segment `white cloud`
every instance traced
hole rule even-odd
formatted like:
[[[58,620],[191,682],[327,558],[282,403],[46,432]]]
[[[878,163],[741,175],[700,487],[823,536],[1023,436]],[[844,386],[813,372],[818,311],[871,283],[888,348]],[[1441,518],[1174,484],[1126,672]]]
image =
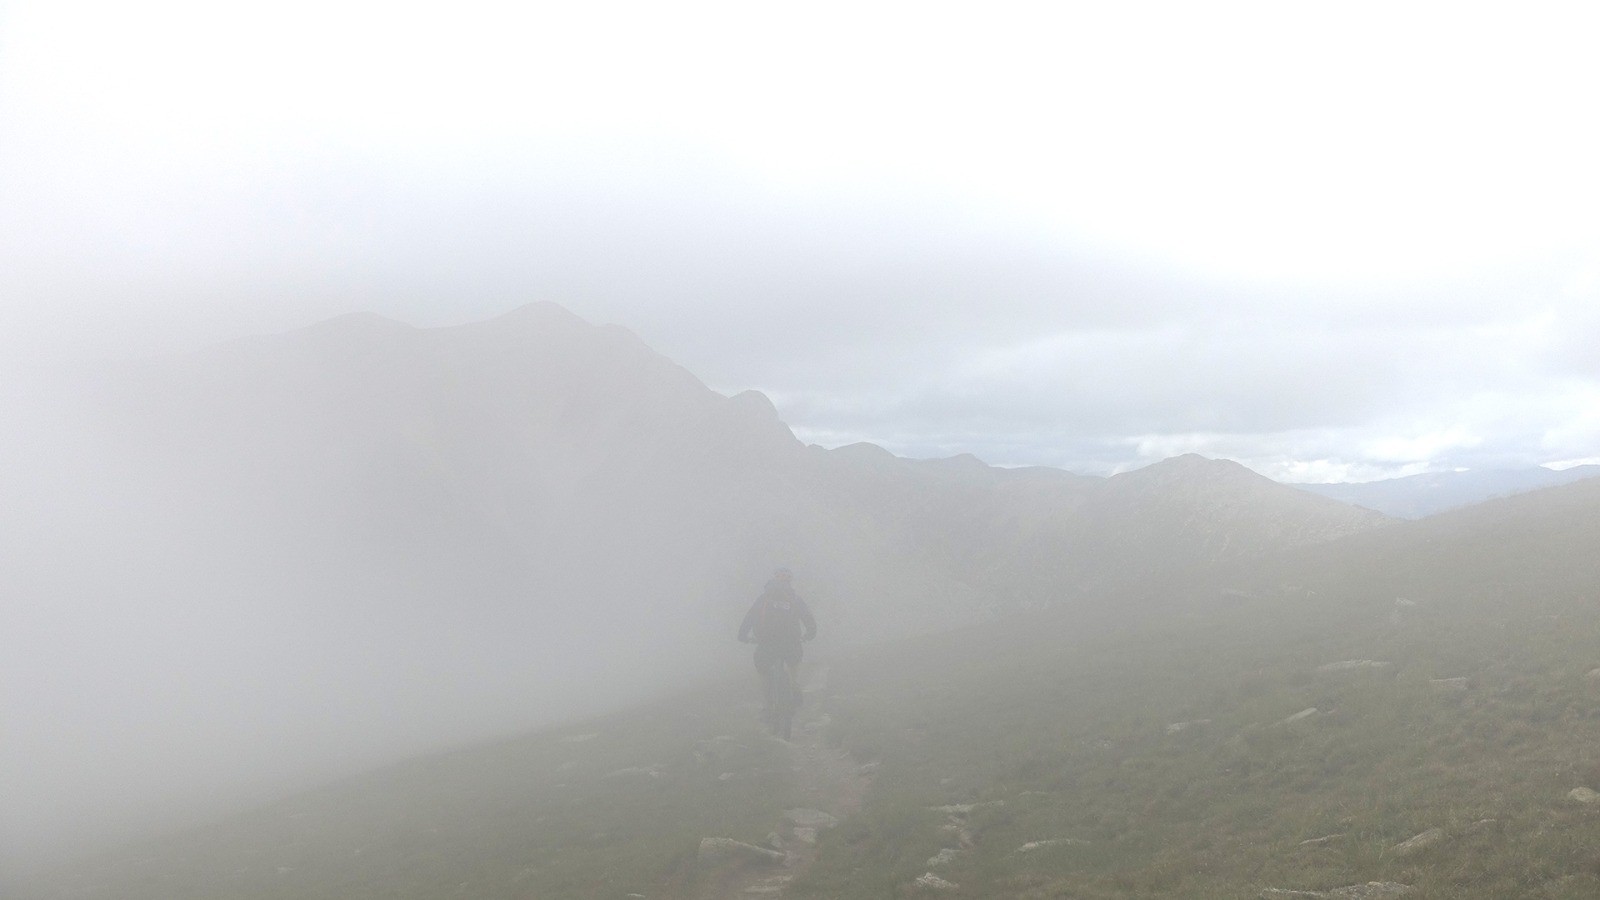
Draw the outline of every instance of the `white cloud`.
[[[54,342],[72,352],[284,328],[363,306],[427,325],[485,317],[532,298],[561,301],[592,318],[623,323],[721,389],[766,389],[798,430],[823,442],[861,436],[912,453],[974,452],[993,461],[1110,469],[1164,448],[1202,447],[1291,472],[1408,466],[1423,453],[1587,458],[1596,436],[1581,407],[1600,380],[1595,245],[1600,245],[1600,135],[1586,90],[1600,79],[1592,13],[1581,7],[1484,14],[1458,7],[1110,6],[1013,5],[997,11],[936,4],[397,4],[292,2],[265,7],[162,1],[134,5],[68,0],[8,5],[0,64],[0,266],[5,357]]]
[[[1359,450],[1367,458],[1394,463],[1425,463],[1456,450],[1477,448],[1483,444],[1483,437],[1457,425],[1436,431],[1429,431],[1403,436],[1388,436],[1365,441]]]

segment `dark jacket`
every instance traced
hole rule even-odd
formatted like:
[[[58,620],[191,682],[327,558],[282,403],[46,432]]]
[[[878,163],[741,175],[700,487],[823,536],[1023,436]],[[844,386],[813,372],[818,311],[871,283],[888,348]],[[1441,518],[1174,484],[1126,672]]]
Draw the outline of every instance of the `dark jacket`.
[[[739,641],[746,641],[753,637],[758,644],[799,642],[813,638],[816,633],[816,622],[808,607],[787,582],[771,580],[745,616],[739,630]]]

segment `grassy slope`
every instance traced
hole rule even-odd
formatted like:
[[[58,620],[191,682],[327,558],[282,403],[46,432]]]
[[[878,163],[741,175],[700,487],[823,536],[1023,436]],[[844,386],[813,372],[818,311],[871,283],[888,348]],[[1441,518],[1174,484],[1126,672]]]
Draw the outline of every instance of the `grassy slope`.
[[[1051,617],[940,638],[837,669],[838,680],[856,689],[834,726],[845,745],[884,761],[863,814],[829,836],[823,861],[800,885],[819,897],[887,897],[902,891],[951,840],[934,805],[1002,800],[971,813],[972,850],[938,871],[970,896],[1067,897],[1242,897],[1268,886],[1318,890],[1377,879],[1412,883],[1424,897],[1593,897],[1600,891],[1600,813],[1565,798],[1572,787],[1600,787],[1600,685],[1584,677],[1600,664],[1600,516],[1592,494],[1551,520],[1529,504],[1510,504],[1343,545],[1236,576],[1244,594],[1186,586],[1164,612],[1110,635]],[[1388,849],[1431,827],[1447,831],[1445,842],[1410,857]],[[1348,659],[1388,661],[1384,668],[1321,673],[1318,665]],[[1081,840],[1018,854],[1030,840]],[[1281,720],[1311,706],[1323,712],[1290,725]],[[1466,690],[1433,684],[1434,679],[1467,677]],[[1210,723],[1169,734],[1167,725],[1201,719]]]
[[[1570,788],[1600,781],[1600,688],[1582,677],[1600,662],[1600,627],[1587,609],[1582,623],[1535,620],[1472,629],[1432,620],[1392,626],[1373,608],[1382,626],[1280,633],[1255,645],[1210,623],[1176,619],[1168,627],[1096,642],[1060,640],[1058,656],[1003,632],[857,664],[839,676],[864,688],[836,718],[836,732],[847,746],[884,761],[863,815],[834,834],[810,880],[815,897],[885,897],[927,869],[926,860],[949,842],[931,805],[1003,800],[971,817],[975,849],[943,873],[975,896],[1109,896],[1238,897],[1260,887],[1324,888],[1386,878],[1424,886],[1435,896],[1520,896],[1565,876],[1578,876],[1574,897],[1600,890],[1600,817],[1563,799]],[[1434,826],[1462,836],[1415,861],[1385,858],[1384,849]],[[1356,656],[1391,661],[1386,669],[1321,674],[1315,665]],[[1026,842],[1065,838],[1089,843],[1015,854]],[[1430,678],[1469,676],[1465,693],[1442,692]],[[1241,630],[1252,628],[1257,609],[1239,608],[1228,619]],[[1280,720],[1313,705],[1327,713],[1286,726]],[[1322,849],[1300,849],[1299,842],[1332,834],[1345,835]],[[926,661],[975,656],[985,660],[947,669]],[[1168,724],[1210,719],[1209,723],[1169,735]],[[1487,817],[1497,822],[1473,835],[1464,834]]]
[[[692,896],[709,873],[695,870],[694,855],[701,836],[725,836],[759,843],[784,805],[795,805],[793,774],[785,749],[754,726],[753,686],[742,683],[708,688],[645,708],[489,745],[417,760],[305,794],[211,827],[132,847],[43,877],[20,896],[168,900],[280,898],[516,898],[614,898],[645,891],[651,898]]]
[[[1105,598],[1143,614],[1106,613],[1117,625],[1037,614],[835,661],[830,736],[880,768],[862,812],[824,835],[820,861],[793,885],[791,896],[880,898],[901,895],[951,837],[938,804],[1003,801],[970,813],[971,850],[937,871],[962,886],[960,896],[1239,898],[1271,887],[1319,889],[1378,879],[1414,884],[1422,897],[1588,897],[1600,895],[1600,811],[1565,799],[1580,784],[1600,788],[1600,685],[1584,677],[1600,663],[1600,490],[1560,495],[1565,505],[1519,498],[1477,513],[1409,525],[1237,573],[1213,584],[1181,583],[1147,597]],[[752,686],[740,682],[587,724],[397,766],[209,829],[84,865],[35,896],[142,898],[428,898],[694,897],[710,876],[692,862],[696,841],[709,834],[759,841],[797,792],[785,753],[756,734],[746,702]],[[1441,845],[1407,858],[1388,849],[1429,827],[1446,830]],[[1388,661],[1381,669],[1318,673],[1317,666],[1349,658]],[[717,759],[696,758],[696,742],[726,734]],[[1465,691],[1434,686],[1432,679],[1467,677]],[[1078,840],[1019,854],[1027,841]],[[1282,719],[1312,706],[1323,712],[1290,725]],[[1168,724],[1203,719],[1210,723],[1168,734]],[[658,774],[610,772],[658,765]]]

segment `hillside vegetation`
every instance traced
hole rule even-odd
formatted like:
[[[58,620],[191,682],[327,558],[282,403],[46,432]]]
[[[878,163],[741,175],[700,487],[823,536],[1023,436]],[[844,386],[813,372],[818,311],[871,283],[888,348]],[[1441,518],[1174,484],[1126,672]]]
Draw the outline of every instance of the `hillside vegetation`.
[[[807,710],[806,727],[873,773],[859,812],[820,834],[817,858],[784,886],[784,897],[875,898],[943,893],[976,897],[1241,897],[1379,883],[1412,897],[1595,897],[1600,887],[1600,806],[1571,796],[1600,783],[1600,616],[1600,487],[1590,482],[1532,494],[1210,576],[1151,583],[1142,595],[1109,596],[1099,618],[1045,612],[836,657]],[[781,811],[804,794],[789,748],[758,733],[745,679],[732,680],[622,715],[403,765],[74,872],[37,897],[716,897],[723,869],[696,859],[698,841],[711,835],[765,843]]]

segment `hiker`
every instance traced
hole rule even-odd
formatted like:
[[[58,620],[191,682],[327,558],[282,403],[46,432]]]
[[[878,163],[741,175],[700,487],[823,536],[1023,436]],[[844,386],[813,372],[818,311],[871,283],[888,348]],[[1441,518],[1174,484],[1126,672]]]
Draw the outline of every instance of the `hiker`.
[[[756,642],[754,662],[764,681],[764,695],[770,711],[778,675],[787,675],[787,680],[793,689],[793,679],[802,658],[802,642],[816,637],[816,622],[806,603],[794,592],[792,585],[792,571],[779,567],[743,619],[738,636],[741,642]],[[780,664],[786,671],[778,671]]]

